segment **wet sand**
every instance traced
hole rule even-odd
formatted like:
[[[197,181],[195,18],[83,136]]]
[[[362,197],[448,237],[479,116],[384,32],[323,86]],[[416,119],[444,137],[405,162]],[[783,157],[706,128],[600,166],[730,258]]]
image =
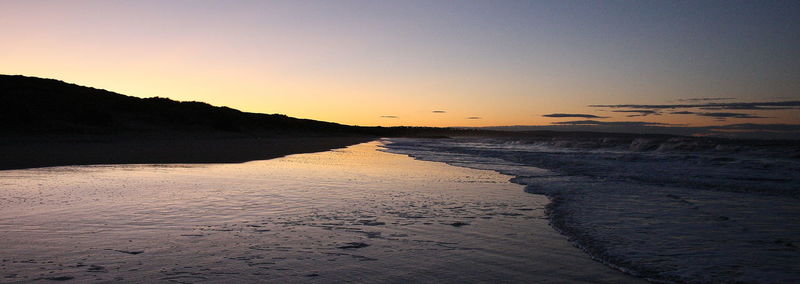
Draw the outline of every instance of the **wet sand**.
[[[507,182],[510,177],[490,171],[461,168],[379,151],[380,142],[376,141],[331,151],[236,164],[124,165],[61,167],[0,171],[0,283],[39,281],[100,282],[104,281],[145,282],[422,282],[637,283],[642,281],[593,261],[550,227],[543,208],[549,203],[545,196],[525,193],[522,186]]]

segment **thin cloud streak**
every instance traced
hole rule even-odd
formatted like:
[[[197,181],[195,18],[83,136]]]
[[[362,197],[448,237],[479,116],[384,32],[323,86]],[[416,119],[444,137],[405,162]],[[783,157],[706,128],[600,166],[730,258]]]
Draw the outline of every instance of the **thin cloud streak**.
[[[756,110],[770,110],[791,109],[800,107],[800,101],[778,101],[774,102],[754,102],[732,103],[716,103],[694,104],[658,104],[654,105],[650,104],[628,104],[606,105],[589,105],[589,107],[600,108],[623,108],[652,110],[667,109],[692,108],[712,109],[725,110],[743,110],[747,109]]]
[[[770,118],[756,115],[744,113],[718,112],[700,112],[680,111],[677,112],[672,112],[669,114],[693,115],[708,117],[712,117],[723,120],[727,118],[751,118],[755,119],[766,118]]]
[[[627,117],[639,117],[651,115],[661,115],[661,113],[657,111],[649,110],[616,110],[611,112],[622,113],[639,113],[637,114],[631,115],[627,115]]]
[[[704,98],[689,98],[679,99],[676,101],[685,102],[695,102],[712,101],[731,100],[737,99],[736,98],[728,97],[706,97]]]
[[[637,121],[631,122],[625,121],[611,122],[607,122],[592,120],[583,120],[579,121],[554,122],[550,124],[555,125],[582,125],[605,126],[678,126],[681,124],[675,124],[652,122],[643,122]]]
[[[609,117],[605,117],[588,114],[575,114],[557,113],[554,113],[550,114],[542,115],[543,117],[558,118],[594,118],[599,119],[603,118],[607,118]]]

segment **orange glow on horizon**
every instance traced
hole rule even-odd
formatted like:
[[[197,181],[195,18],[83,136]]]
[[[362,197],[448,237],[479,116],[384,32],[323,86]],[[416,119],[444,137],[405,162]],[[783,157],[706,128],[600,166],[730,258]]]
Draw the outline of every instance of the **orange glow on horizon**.
[[[541,117],[553,113],[576,113],[610,117],[599,121],[647,121],[695,126],[740,123],[800,123],[796,110],[769,111],[757,114],[768,118],[751,119],[731,118],[723,122],[710,117],[663,114],[659,116],[628,117],[624,114],[586,106],[594,104],[625,103],[665,104],[686,97],[736,97],[740,101],[769,101],[768,96],[795,98],[800,81],[783,79],[784,72],[775,72],[767,79],[735,73],[706,79],[704,74],[718,74],[707,70],[694,74],[694,57],[661,58],[673,54],[654,46],[649,57],[633,58],[643,49],[619,50],[617,46],[605,47],[588,32],[580,38],[565,38],[558,34],[531,28],[549,23],[529,23],[522,28],[503,20],[534,21],[528,14],[497,15],[498,23],[488,23],[468,12],[448,22],[413,5],[404,9],[417,12],[411,20],[404,14],[391,14],[392,9],[372,11],[381,15],[361,14],[332,4],[302,5],[290,3],[242,3],[236,7],[201,1],[190,9],[181,3],[81,1],[13,2],[0,3],[0,31],[7,40],[0,42],[0,73],[52,78],[138,97],[164,97],[184,101],[200,101],[250,112],[271,113],[361,126],[460,126],[547,125],[553,122],[585,119]],[[599,46],[582,46],[586,37]],[[621,39],[630,36],[620,31]],[[456,7],[437,7],[452,10]]]

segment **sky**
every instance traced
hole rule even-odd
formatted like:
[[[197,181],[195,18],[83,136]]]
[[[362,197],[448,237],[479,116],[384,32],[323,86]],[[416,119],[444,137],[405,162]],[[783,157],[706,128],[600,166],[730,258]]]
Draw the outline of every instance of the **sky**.
[[[692,126],[739,124],[800,124],[800,1],[298,1],[160,1],[4,0],[0,2],[0,73],[51,78],[139,97],[165,97],[185,101],[200,101],[250,112],[271,113],[356,125],[464,126],[559,125],[589,121],[606,123],[639,122]]]

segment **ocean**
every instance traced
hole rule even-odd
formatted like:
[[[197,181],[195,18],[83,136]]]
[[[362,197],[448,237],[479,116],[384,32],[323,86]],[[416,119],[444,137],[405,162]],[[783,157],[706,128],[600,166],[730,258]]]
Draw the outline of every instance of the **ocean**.
[[[408,155],[420,160],[441,162],[462,167],[496,171],[513,177],[511,181],[525,186],[527,193],[546,195],[551,201],[547,209],[550,225],[570,238],[571,242],[597,260],[610,266],[653,281],[700,283],[711,282],[800,283],[800,144],[782,143],[671,137],[594,137],[406,139],[386,139],[385,151]]]

